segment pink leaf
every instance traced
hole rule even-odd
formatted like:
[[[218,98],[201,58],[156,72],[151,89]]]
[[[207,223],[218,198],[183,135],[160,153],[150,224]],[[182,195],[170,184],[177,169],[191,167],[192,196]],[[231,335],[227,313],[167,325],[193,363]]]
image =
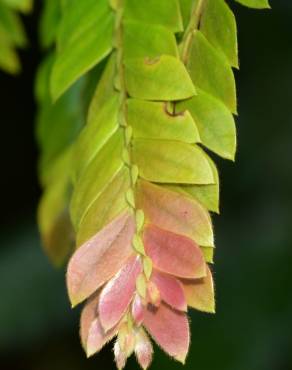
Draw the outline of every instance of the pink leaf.
[[[150,222],[164,229],[169,230],[175,233],[184,235],[196,241],[197,244],[201,246],[213,246],[214,242],[213,237],[212,225],[210,217],[207,211],[200,204],[200,203],[189,197],[177,192],[169,190],[161,186],[158,186],[145,181],[140,180],[138,184],[137,197],[137,207],[143,209],[146,219]]]
[[[182,285],[178,280],[171,276],[166,274],[160,273],[154,270],[152,274],[151,280],[155,283],[159,290],[160,291],[161,299],[168,304],[174,308],[181,311],[187,311],[187,306]]]
[[[133,301],[132,306],[132,311],[131,311],[133,319],[137,326],[140,326],[143,321],[144,317],[144,306],[141,297],[137,294],[136,294]]]
[[[135,352],[138,362],[142,368],[142,369],[146,369],[150,366],[152,359],[153,352],[153,348],[149,338],[148,337],[144,330],[140,329],[137,333],[136,335],[136,339]]]
[[[190,339],[189,326],[186,314],[176,311],[162,303],[158,309],[149,306],[145,313],[144,323],[143,324],[147,330],[157,343],[164,351],[177,360],[184,363],[188,351]]]
[[[117,326],[113,328],[109,331],[105,333],[101,325],[99,318],[96,318],[92,323],[90,327],[88,332],[88,336],[86,346],[86,351],[87,357],[89,357],[96,353],[100,351],[104,345],[108,342],[117,334],[118,330]]]
[[[97,317],[98,312],[98,308],[99,294],[95,294],[91,299],[89,299],[82,310],[80,320],[80,335],[83,348],[86,350],[88,335],[89,330],[92,323]]]
[[[159,228],[153,225],[148,225],[144,232],[144,241],[146,253],[152,260],[155,267],[162,271],[179,277],[188,278],[200,278],[206,275],[206,264],[202,252],[195,242],[187,237],[170,232]]]
[[[207,271],[207,276],[203,278],[195,280],[183,280],[183,284],[185,295],[187,300],[187,304],[191,307],[202,311],[211,313],[215,313],[215,307],[214,288],[212,275],[210,270],[208,266]]]
[[[131,243],[134,232],[134,222],[133,217],[127,212],[118,217],[105,227],[93,237],[82,245],[73,255],[69,263],[67,273],[67,285],[70,299],[73,307],[88,297],[112,277],[113,277],[126,262],[132,254],[132,250]]]
[[[135,290],[137,277],[142,270],[140,258],[133,256],[127,263],[118,273],[115,277],[111,279],[103,289],[100,296],[99,305],[99,314],[101,323],[105,331],[107,331],[119,322],[121,318],[126,311],[133,297]]]
[[[114,351],[115,361],[118,369],[120,370],[124,368],[125,367],[127,358],[125,353],[121,350],[118,340],[117,340],[114,345]]]

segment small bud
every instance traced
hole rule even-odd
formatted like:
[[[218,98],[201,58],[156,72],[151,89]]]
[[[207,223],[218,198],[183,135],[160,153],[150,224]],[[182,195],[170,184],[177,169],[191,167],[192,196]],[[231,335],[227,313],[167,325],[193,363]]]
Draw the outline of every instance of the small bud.
[[[153,267],[152,261],[147,255],[145,258],[144,256],[143,263],[143,268],[145,275],[148,281],[150,278],[152,273]]]
[[[127,126],[125,130],[125,137],[126,145],[128,146],[130,144],[132,137],[133,130],[131,126]]]
[[[133,246],[135,250],[139,253],[143,255],[145,255],[145,251],[144,246],[142,240],[138,235],[134,235],[133,240]]]
[[[130,165],[130,159],[128,150],[124,149],[122,153],[122,158],[124,162],[126,165]]]
[[[129,204],[132,208],[135,208],[135,200],[134,193],[132,189],[129,189],[126,194],[126,199]]]
[[[137,165],[133,165],[131,168],[131,173],[132,183],[135,185],[137,181],[139,174],[139,170]]]
[[[140,232],[142,229],[144,225],[145,218],[143,210],[139,209],[136,212],[136,224],[137,232]]]
[[[139,294],[142,298],[146,298],[146,295],[147,285],[145,276],[142,272],[138,277],[136,281],[136,288]]]

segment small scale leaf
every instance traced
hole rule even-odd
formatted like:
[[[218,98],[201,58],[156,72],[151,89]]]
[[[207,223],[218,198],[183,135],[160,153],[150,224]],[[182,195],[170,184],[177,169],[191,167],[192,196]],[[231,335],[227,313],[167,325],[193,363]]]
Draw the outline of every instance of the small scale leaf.
[[[133,256],[126,264],[118,273],[118,274],[107,283],[100,294],[99,305],[99,316],[102,326],[106,332],[118,323],[127,309],[134,295],[136,285],[136,278],[142,270],[140,258]]]
[[[188,143],[195,143],[200,142],[200,138],[198,130],[194,121],[190,113],[186,110],[181,109],[179,113],[174,113],[170,111],[170,107],[168,107],[166,103],[150,102],[137,99],[128,99],[127,106],[128,107],[127,114],[128,114],[127,118],[128,122],[133,128],[133,134],[134,138],[155,139],[176,140]]]
[[[152,275],[151,280],[155,283],[159,290],[161,295],[161,299],[166,303],[175,309],[182,311],[187,311],[187,306],[182,285],[178,280],[171,276],[154,270]]]
[[[158,25],[154,25],[132,21],[126,21],[124,24],[123,40],[124,46],[124,59],[135,58],[154,58],[163,55],[170,55],[178,58],[178,50],[175,37],[173,33],[165,27]]]
[[[121,169],[123,165],[122,159],[123,141],[123,133],[121,129],[115,132],[91,162],[84,172],[83,175],[76,184],[74,190],[71,202],[71,212],[72,222],[77,229],[83,218],[90,207],[105,188],[108,182],[112,180]]]
[[[143,238],[147,254],[152,260],[154,267],[159,270],[178,277],[187,278],[198,278],[206,276],[206,266],[203,255],[198,245],[191,239],[181,235],[176,234],[172,232],[164,230],[153,225],[148,225],[144,232]]]
[[[215,307],[214,288],[212,275],[210,270],[208,267],[207,272],[207,276],[201,279],[188,281],[183,279],[183,285],[186,298],[188,305],[193,308],[206,312],[213,313],[215,312]]]
[[[176,141],[165,140],[135,139],[133,143],[132,157],[134,162],[139,168],[139,172],[141,177],[149,181],[164,183],[206,184],[210,184],[214,183],[213,173],[205,154],[198,146]]]
[[[184,363],[188,351],[190,340],[189,326],[187,318],[185,314],[173,310],[162,303],[158,308],[149,307],[145,311],[144,326],[148,332],[162,349],[173,358],[183,363]]]
[[[200,30],[211,44],[225,55],[229,63],[234,67],[238,67],[238,57],[237,34],[236,20],[234,14],[224,0],[207,0],[201,19],[200,26]]]
[[[236,113],[237,111],[236,93],[235,82],[232,70],[229,64],[226,60],[226,58],[209,43],[200,31],[195,31],[192,42],[191,53],[188,64],[189,72],[195,86],[215,97],[222,101],[232,113]]]
[[[131,243],[134,232],[134,219],[127,212],[118,217],[80,247],[74,254],[69,262],[67,273],[67,286],[70,300],[73,306],[78,304],[88,297],[117,273],[124,265],[126,261],[130,258],[133,253]]]
[[[196,96],[178,105],[178,109],[187,109],[191,114],[198,128],[200,137],[203,144],[208,148],[224,158],[234,160],[236,148],[236,129],[234,119],[232,115],[225,105],[215,98],[208,94],[200,90]]]
[[[125,62],[125,71],[126,85],[130,96],[134,98],[149,100],[169,100],[171,101],[185,99],[191,97],[196,94],[195,89],[186,69],[182,62],[178,59],[172,56],[162,55],[162,56],[154,59],[148,58],[127,59]]]
[[[174,32],[179,32],[183,30],[182,20],[178,0],[159,0],[159,8],[157,5],[157,0],[148,0],[143,6],[136,0],[127,0],[125,4],[125,19],[135,20],[144,23],[162,25],[168,28]]]
[[[198,202],[191,198],[175,191],[171,191],[163,187],[155,185],[145,181],[138,182],[137,197],[137,204],[144,209],[145,215],[145,220],[165,230],[170,230],[174,233],[184,235],[194,240],[199,246],[213,246],[214,244],[212,226],[210,217],[208,213]]]

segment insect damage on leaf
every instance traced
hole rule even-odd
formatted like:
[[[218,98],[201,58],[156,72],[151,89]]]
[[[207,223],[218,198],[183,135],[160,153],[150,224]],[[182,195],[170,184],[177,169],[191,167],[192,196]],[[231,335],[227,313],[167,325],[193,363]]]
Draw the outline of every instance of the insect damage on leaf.
[[[46,252],[56,264],[64,263],[74,247],[67,269],[67,288],[72,306],[84,303],[80,323],[81,343],[88,357],[98,353],[105,344],[114,339],[113,352],[118,369],[124,368],[128,358],[133,354],[143,369],[149,368],[153,356],[152,339],[172,358],[184,364],[190,345],[188,308],[210,313],[215,313],[214,283],[210,266],[214,255],[214,237],[210,211],[219,213],[219,178],[216,166],[204,149],[210,150],[225,159],[234,160],[236,149],[236,129],[233,115],[237,112],[236,90],[232,68],[238,68],[237,32],[235,18],[225,0],[149,0],[144,2],[133,0],[72,0],[69,7],[66,2],[46,0],[41,27],[43,45],[48,54],[38,73],[36,91],[39,107],[37,137],[41,150],[40,177],[44,190],[39,209],[39,221]],[[235,0],[255,9],[268,7],[267,0]],[[56,31],[44,37],[51,27]],[[57,48],[51,50],[53,42]]]

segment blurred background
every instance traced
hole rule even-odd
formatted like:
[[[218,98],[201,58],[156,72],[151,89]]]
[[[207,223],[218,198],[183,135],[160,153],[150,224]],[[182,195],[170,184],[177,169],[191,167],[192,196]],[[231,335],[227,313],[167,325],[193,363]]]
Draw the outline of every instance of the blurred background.
[[[292,370],[292,118],[292,0],[271,0],[273,11],[256,11],[232,4],[238,20],[241,70],[236,73],[239,96],[239,117],[237,121],[239,142],[236,164],[216,159],[220,170],[222,187],[221,202],[221,217],[214,216],[217,245],[215,272],[217,296],[217,314],[213,316],[193,311],[191,315],[192,340],[191,351],[184,369],[213,370]],[[17,78],[0,73],[1,162],[0,285],[1,296],[0,311],[0,370],[69,370],[114,369],[110,347],[88,361],[79,344],[78,329],[78,310],[70,310],[64,283],[64,271],[56,271],[49,263],[42,251],[36,224],[36,207],[40,192],[36,175],[37,150],[33,135],[35,108],[33,93],[33,79],[40,55],[37,39],[38,8],[35,13],[24,20],[31,40],[30,48],[21,53],[24,72]],[[152,369],[181,369],[180,365],[170,360],[157,350]],[[126,369],[137,369],[138,365],[131,359]]]

